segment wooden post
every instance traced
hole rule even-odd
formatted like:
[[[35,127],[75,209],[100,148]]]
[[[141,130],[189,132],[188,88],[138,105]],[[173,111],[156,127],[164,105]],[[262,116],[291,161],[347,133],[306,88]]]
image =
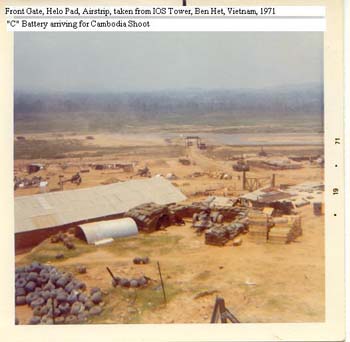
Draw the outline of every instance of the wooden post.
[[[55,315],[54,308],[54,298],[51,298],[52,310],[52,316],[53,324],[55,324],[55,320],[54,315]]]
[[[110,275],[114,281],[117,281],[112,272],[109,268],[110,267],[106,267],[107,270]]]
[[[223,298],[219,297],[218,296],[217,300],[220,312],[221,322],[222,323],[227,323],[227,319],[225,313],[226,309],[225,306],[225,302]]]
[[[275,174],[273,174],[272,177],[271,183],[271,187],[275,187],[276,186],[275,183]]]
[[[246,171],[243,171],[243,190],[246,190]]]
[[[160,267],[160,265],[158,261],[157,261],[159,276],[160,276],[161,284],[162,287],[164,300],[165,304],[167,304],[167,302],[165,290],[163,281],[161,272]]]
[[[215,303],[213,311],[211,318],[211,322],[209,323],[217,323],[220,317],[220,319],[221,323],[225,323],[229,320],[233,323],[239,323],[239,321],[225,306],[225,302],[223,298],[221,297],[216,297]]]
[[[59,175],[59,178],[60,190],[63,191],[63,178],[64,176],[63,175]]]
[[[216,299],[214,307],[212,314],[210,323],[215,323],[217,322],[218,308],[218,297],[216,297]]]
[[[226,308],[226,312],[225,314],[228,319],[233,323],[240,323],[238,319],[228,310]]]

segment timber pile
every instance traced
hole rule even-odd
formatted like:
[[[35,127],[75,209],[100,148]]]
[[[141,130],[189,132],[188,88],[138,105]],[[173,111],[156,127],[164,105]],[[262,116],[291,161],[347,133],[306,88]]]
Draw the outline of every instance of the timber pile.
[[[272,217],[260,211],[255,211],[251,210],[253,211],[249,211],[248,215],[249,223],[249,232],[248,236],[250,241],[257,243],[265,243],[267,240],[269,229],[273,226]]]
[[[285,244],[295,240],[299,236],[302,234],[301,221],[301,217],[298,215],[292,215],[288,216],[284,216],[278,219],[275,219],[275,225],[270,231],[268,237],[268,242],[275,244]]]

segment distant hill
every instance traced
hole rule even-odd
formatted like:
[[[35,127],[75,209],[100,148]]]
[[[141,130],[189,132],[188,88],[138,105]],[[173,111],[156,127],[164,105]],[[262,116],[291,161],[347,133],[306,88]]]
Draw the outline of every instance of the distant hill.
[[[217,126],[238,125],[267,122],[284,122],[282,121],[313,123],[318,127],[322,127],[323,113],[323,87],[314,85],[306,85],[298,87],[271,88],[262,90],[211,90],[189,89],[185,91],[168,91],[133,93],[99,93],[95,94],[83,93],[47,93],[35,94],[16,92],[14,101],[15,125],[16,131],[36,130],[40,131],[61,130],[72,128],[118,130],[122,127],[131,126],[164,125],[168,124],[177,125],[213,125]]]

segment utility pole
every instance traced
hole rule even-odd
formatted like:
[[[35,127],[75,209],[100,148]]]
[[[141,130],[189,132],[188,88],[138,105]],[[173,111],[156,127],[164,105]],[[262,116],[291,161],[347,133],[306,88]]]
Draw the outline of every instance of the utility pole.
[[[59,180],[60,190],[63,191],[63,182],[64,184],[63,179],[64,175],[59,175]]]
[[[271,187],[275,187],[276,185],[275,178],[275,174],[273,174],[272,177],[271,183]]]
[[[158,261],[157,262],[158,270],[161,282],[162,289],[163,291],[164,303],[167,304],[167,301],[165,291],[163,280],[160,268],[160,265]]]
[[[243,190],[246,190],[246,171],[243,171]]]

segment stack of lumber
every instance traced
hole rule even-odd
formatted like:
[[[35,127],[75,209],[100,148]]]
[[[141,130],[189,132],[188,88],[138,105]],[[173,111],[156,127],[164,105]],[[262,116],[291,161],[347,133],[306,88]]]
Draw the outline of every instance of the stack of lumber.
[[[268,242],[275,244],[285,244],[295,240],[299,236],[302,234],[301,223],[301,217],[298,215],[287,215],[280,218],[275,218],[274,221],[275,225],[270,230],[268,236]]]
[[[249,232],[248,236],[250,241],[257,243],[265,243],[267,240],[268,233],[269,229],[272,225],[272,218],[268,215],[260,211],[255,211],[251,210],[248,214],[249,224]]]

